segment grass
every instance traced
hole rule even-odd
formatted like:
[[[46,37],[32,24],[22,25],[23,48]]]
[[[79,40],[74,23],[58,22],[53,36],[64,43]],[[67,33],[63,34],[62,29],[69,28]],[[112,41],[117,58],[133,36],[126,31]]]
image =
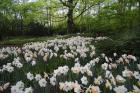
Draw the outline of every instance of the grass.
[[[59,35],[49,36],[42,36],[38,37],[28,36],[23,36],[9,37],[8,38],[1,41],[0,42],[0,46],[4,46],[13,45],[19,46],[22,45],[26,43],[32,42],[45,41],[50,40],[56,38],[62,38],[63,37],[64,38],[68,38],[73,36],[77,36],[77,34],[70,34],[66,35],[62,35],[64,36]],[[84,34],[78,34],[81,36],[89,36],[89,35],[82,33]]]
[[[26,43],[40,41],[45,41],[56,38],[57,37],[57,38],[61,38],[61,36],[47,36],[36,37],[22,36],[17,36],[15,37],[10,37],[7,39],[3,39],[5,40],[0,41],[0,44],[1,46],[6,45],[22,45]]]

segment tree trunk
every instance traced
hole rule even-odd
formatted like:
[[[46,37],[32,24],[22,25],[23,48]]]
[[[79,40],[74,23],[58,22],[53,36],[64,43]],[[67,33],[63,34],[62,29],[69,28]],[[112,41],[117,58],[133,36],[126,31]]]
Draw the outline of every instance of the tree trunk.
[[[0,34],[0,42],[2,40],[2,36]]]
[[[124,31],[123,30],[125,23],[124,24],[125,20],[125,11],[124,0],[118,0],[119,5],[118,12],[120,24],[120,29],[119,27],[120,31]]]
[[[139,13],[140,11],[140,1],[138,2],[139,4]]]
[[[73,3],[73,0],[68,0],[69,6],[68,8],[67,19],[68,17],[67,22],[67,33],[73,32],[74,31],[74,27],[73,14],[73,5],[72,7]]]
[[[24,34],[23,33],[23,18],[20,14],[20,33]]]

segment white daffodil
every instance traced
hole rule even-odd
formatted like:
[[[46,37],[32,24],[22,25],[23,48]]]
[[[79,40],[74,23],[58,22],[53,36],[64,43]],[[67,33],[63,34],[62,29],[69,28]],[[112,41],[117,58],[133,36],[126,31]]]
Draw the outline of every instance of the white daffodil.
[[[125,93],[129,90],[123,85],[121,86],[115,87],[113,90],[117,93]]]
[[[87,77],[83,76],[81,79],[82,84],[87,85],[88,83]]]
[[[127,69],[126,69],[123,71],[122,72],[123,77],[131,77],[133,74],[133,72]]]
[[[43,79],[39,80],[39,83],[40,87],[46,87],[47,82],[46,79],[42,78]]]
[[[34,75],[32,73],[28,72],[27,75],[27,79],[31,80],[30,81],[34,79]]]
[[[24,93],[33,93],[33,90],[30,86],[29,88],[25,88],[25,89]]]
[[[136,78],[134,79],[139,79],[140,81],[140,73],[138,71],[134,71],[133,76]]]
[[[108,66],[108,64],[106,63],[102,64],[101,66],[103,70],[107,70]]]
[[[126,81],[121,75],[117,75],[116,77],[116,81],[119,83],[124,83]]]
[[[36,74],[35,77],[36,82],[37,81],[41,80],[41,78],[42,78],[40,74]]]
[[[50,84],[54,86],[56,85],[56,76],[55,78],[54,76],[50,78]]]
[[[36,61],[34,60],[31,62],[32,66],[35,66],[36,65]]]

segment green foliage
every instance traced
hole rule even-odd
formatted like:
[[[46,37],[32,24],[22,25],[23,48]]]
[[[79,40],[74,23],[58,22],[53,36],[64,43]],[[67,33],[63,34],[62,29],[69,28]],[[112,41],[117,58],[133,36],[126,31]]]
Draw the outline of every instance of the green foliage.
[[[105,35],[109,36],[114,34],[117,35],[117,33],[125,33],[125,31],[135,31],[135,30],[139,31],[140,23],[139,24],[140,16],[139,14],[140,10],[139,5],[140,5],[138,0],[120,0],[116,1],[112,0],[73,0],[72,6],[70,5],[69,7],[69,3],[64,0],[61,3],[61,0],[47,0],[49,1],[43,0],[38,0],[35,2],[27,2],[27,1],[20,3],[22,2],[15,2],[15,0],[1,0],[0,3],[0,33],[3,37],[8,36],[26,35],[30,35],[34,32],[37,34],[42,35],[49,35],[48,33],[44,34],[44,31],[41,31],[42,29],[47,28],[47,32],[57,34],[67,34],[67,26],[68,26],[67,22],[68,18],[67,13],[68,10],[71,6],[73,9],[73,14],[74,28],[75,32],[72,33],[79,33],[77,32],[84,33],[91,33],[98,36],[99,35]],[[34,27],[39,28],[35,31],[30,29],[29,25],[32,26],[31,28],[35,28]],[[57,12],[62,12],[63,10],[63,13],[59,13]],[[64,4],[68,4],[68,6],[66,5]],[[35,25],[38,24],[38,26]]]

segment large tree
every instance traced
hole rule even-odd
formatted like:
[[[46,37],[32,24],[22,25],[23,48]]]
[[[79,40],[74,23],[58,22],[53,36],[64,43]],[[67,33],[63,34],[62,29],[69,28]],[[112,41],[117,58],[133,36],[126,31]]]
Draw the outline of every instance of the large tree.
[[[56,3],[53,5],[57,6],[56,5],[58,6],[56,7],[55,8],[56,11],[53,13],[57,12],[58,9],[61,9],[61,11],[66,10],[65,13],[61,13],[63,14],[63,18],[62,15],[60,18],[62,19],[66,18],[67,22],[67,31],[68,33],[73,32],[75,27],[74,20],[76,19],[85,13],[92,8],[100,3],[103,3],[104,0],[58,0],[60,1],[56,0],[50,0],[50,3]],[[58,14],[57,17],[58,19]],[[50,4],[52,5],[54,4],[52,4]]]

